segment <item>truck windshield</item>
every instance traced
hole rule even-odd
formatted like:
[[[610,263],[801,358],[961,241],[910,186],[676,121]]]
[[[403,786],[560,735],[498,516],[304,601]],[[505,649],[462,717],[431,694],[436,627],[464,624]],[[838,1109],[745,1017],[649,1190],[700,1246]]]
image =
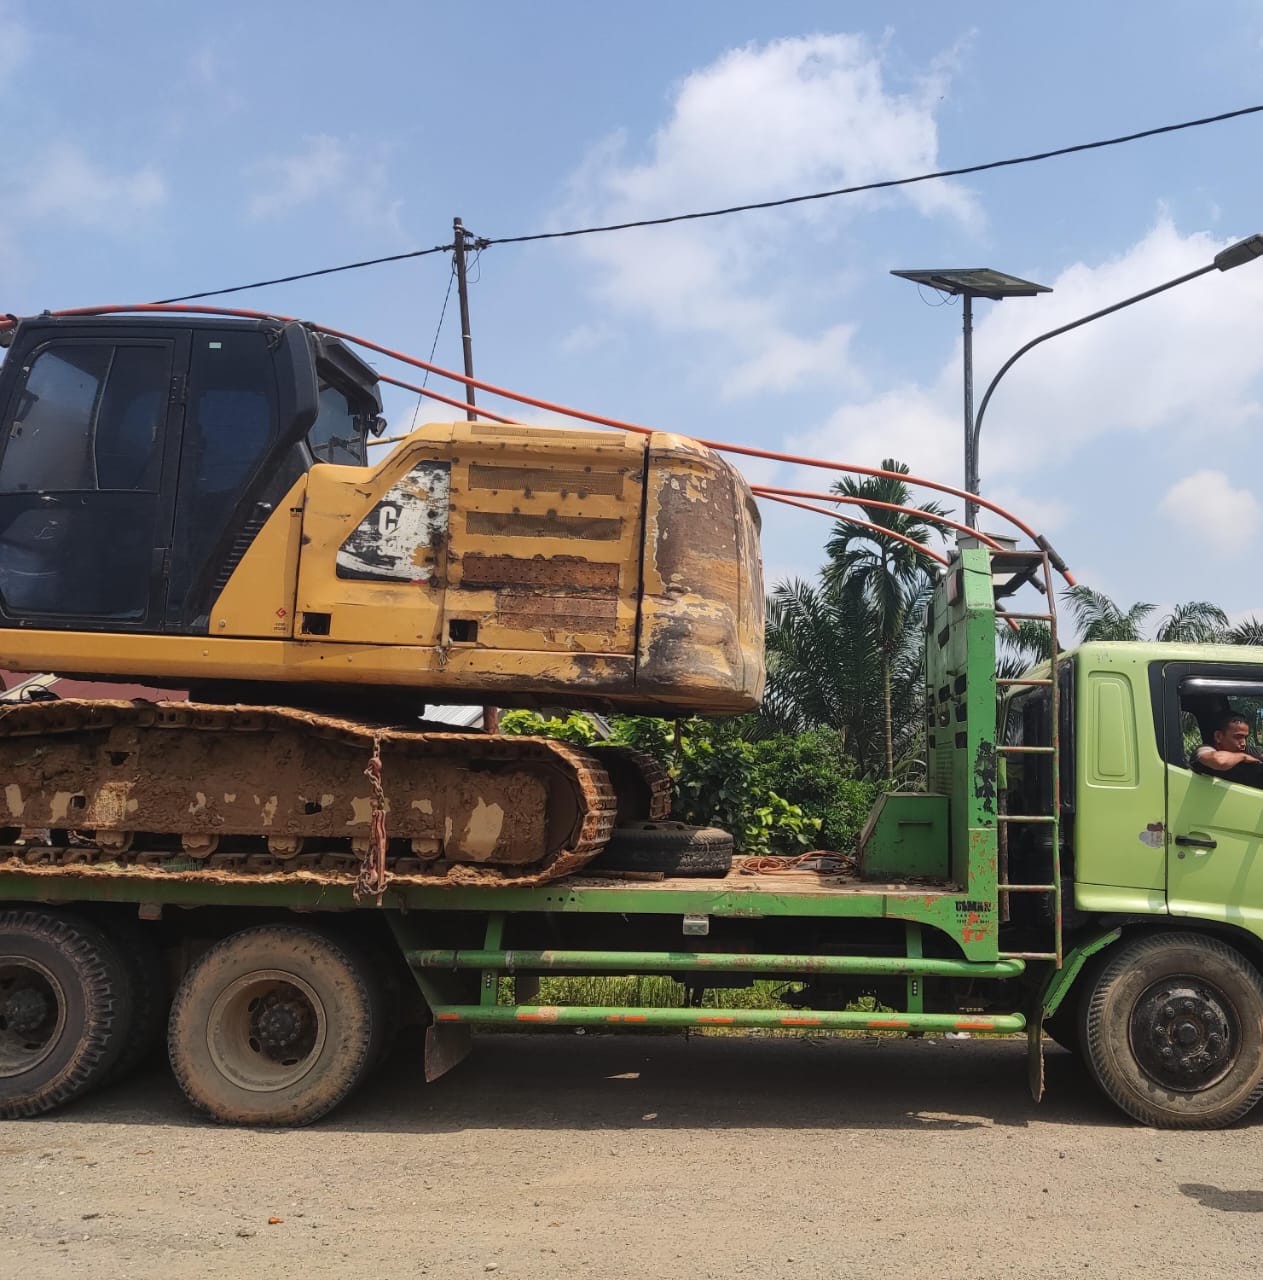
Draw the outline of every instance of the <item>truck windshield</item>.
[[[366,464],[366,416],[355,412],[346,394],[331,385],[322,383],[319,395],[319,414],[307,437],[313,455],[318,462],[360,466]]]

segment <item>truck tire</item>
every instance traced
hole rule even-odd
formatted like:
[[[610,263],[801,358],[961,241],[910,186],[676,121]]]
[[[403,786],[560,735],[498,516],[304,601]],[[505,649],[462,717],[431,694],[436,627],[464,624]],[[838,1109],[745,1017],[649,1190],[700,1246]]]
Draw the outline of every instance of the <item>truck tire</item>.
[[[96,926],[73,915],[41,910],[0,911],[0,1118],[33,1116],[75,1099],[107,1078],[124,1049],[132,1012],[125,964],[107,935]]]
[[[1081,1029],[1085,1061],[1103,1091],[1125,1112],[1141,1122],[1159,1128],[1219,1128],[1244,1116],[1263,1095],[1263,978],[1239,952],[1219,940],[1189,933],[1167,932],[1143,937],[1111,949],[1081,1004]]]
[[[168,1032],[169,1055],[176,1079],[192,1104],[218,1121],[232,1124],[301,1126],[319,1119],[341,1102],[362,1080],[375,1059],[381,1019],[371,969],[353,945],[305,928],[265,925],[233,934],[213,946],[186,975],[173,1001]]]
[[[114,919],[105,926],[123,961],[132,998],[131,1018],[121,1053],[109,1076],[110,1081],[124,1078],[149,1058],[155,1055],[164,1041],[171,1000],[171,994],[164,955],[150,932],[130,920]]]
[[[646,821],[615,828],[604,847],[590,865],[595,870],[642,872],[660,872],[676,876],[723,876],[732,868],[733,836],[715,827],[694,827],[678,822],[650,822]]]

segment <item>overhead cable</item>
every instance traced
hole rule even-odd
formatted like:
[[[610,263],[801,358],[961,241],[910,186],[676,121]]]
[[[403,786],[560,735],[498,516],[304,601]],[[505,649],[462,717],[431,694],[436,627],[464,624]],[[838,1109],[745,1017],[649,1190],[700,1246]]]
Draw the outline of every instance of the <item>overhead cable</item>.
[[[1118,145],[1158,135],[1202,126],[1263,111],[1263,104],[1216,115],[1159,127],[1110,138],[1007,159],[930,172],[910,177],[878,181],[812,193],[697,212],[554,232],[486,239],[488,245],[520,243],[655,226],[786,206],[806,202],[910,185],[931,180],[967,175],[1005,167],[1020,165],[1085,151]]]
[[[177,297],[155,300],[157,304],[170,304],[238,292],[277,284],[290,282],[393,262],[422,257],[437,253],[450,251],[451,245],[440,245],[427,249],[369,259],[235,286],[203,291]]]
[[[1156,136],[1213,124],[1263,111],[1263,104],[1099,140],[1011,158],[816,192],[702,211],[556,231],[501,237],[475,237],[473,244],[479,250],[494,245],[516,244],[567,238],[713,218],[898,187],[1031,163],[1136,141]],[[453,245],[441,245],[428,249],[364,260],[252,283],[204,291],[155,301],[170,304],[227,294],[451,251]]]

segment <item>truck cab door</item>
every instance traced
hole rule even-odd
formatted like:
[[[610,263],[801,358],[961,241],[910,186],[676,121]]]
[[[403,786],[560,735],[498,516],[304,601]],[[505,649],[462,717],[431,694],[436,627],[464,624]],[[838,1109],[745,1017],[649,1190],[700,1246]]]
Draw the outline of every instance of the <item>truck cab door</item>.
[[[89,325],[69,332],[37,328],[6,359],[7,393],[0,418],[0,626],[105,631],[153,629],[161,615],[181,406],[178,386],[188,355],[185,335],[135,329],[96,331]]]
[[[1171,914],[1223,921],[1263,934],[1263,788],[1193,772],[1188,766],[1190,754],[1201,740],[1200,724],[1218,707],[1242,713],[1255,726],[1263,706],[1263,667],[1240,664],[1180,663],[1167,663],[1162,672],[1163,752],[1166,763],[1167,801],[1166,821],[1168,910]],[[1263,767],[1259,769],[1259,782],[1263,785]]]

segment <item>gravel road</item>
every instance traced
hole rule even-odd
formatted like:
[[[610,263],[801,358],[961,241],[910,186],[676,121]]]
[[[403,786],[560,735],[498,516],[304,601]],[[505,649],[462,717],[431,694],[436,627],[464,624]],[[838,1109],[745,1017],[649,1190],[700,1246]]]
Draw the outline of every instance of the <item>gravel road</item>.
[[[434,1086],[413,1079],[418,1044],[403,1045],[371,1087],[313,1129],[271,1132],[225,1129],[197,1122],[161,1065],[51,1118],[0,1124],[0,1275],[35,1280],[51,1277],[404,1277],[608,1280],[625,1277],[971,1277],[1256,1277],[1263,1245],[1263,1121],[1215,1133],[1162,1133],[1130,1125],[1105,1103],[1071,1055],[1049,1048],[1047,1099],[1037,1108],[1025,1093],[1024,1045],[1015,1041],[884,1041],[641,1036],[504,1035],[479,1039],[473,1057]]]

